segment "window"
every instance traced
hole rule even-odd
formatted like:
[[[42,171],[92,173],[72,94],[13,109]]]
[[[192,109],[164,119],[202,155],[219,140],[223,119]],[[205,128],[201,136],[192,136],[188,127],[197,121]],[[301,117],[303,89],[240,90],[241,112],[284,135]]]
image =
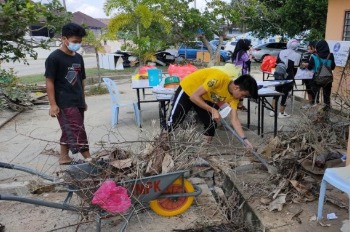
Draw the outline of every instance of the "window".
[[[345,13],[344,28],[343,40],[346,41],[350,41],[350,11],[346,11]]]

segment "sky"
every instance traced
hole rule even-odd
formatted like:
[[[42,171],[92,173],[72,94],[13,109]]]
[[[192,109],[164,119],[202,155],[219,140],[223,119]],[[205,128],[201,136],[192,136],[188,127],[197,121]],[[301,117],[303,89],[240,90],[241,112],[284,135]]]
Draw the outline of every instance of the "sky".
[[[79,11],[90,16],[94,18],[110,18],[110,15],[109,17],[105,14],[103,10],[103,6],[105,2],[104,0],[65,0],[66,4],[67,10],[73,13],[77,11]],[[204,8],[205,2],[205,0],[196,0],[196,6],[199,10],[200,9]],[[51,1],[49,0],[34,0],[34,2],[39,2],[46,3]],[[60,0],[60,1],[63,6],[63,0]]]

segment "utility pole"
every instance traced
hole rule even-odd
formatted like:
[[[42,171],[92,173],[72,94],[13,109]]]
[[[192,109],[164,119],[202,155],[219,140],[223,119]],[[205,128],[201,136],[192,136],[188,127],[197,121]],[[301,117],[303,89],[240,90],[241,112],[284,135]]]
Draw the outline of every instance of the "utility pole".
[[[62,0],[63,4],[64,7],[67,12],[67,10],[66,4],[65,0]]]

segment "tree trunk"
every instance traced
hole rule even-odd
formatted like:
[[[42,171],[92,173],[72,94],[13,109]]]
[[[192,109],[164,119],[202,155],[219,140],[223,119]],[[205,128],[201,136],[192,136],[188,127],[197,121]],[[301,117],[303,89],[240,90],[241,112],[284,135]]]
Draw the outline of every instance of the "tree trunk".
[[[100,86],[102,81],[101,76],[100,70],[99,57],[98,52],[96,48],[97,47],[94,47],[95,51],[96,58],[97,64],[97,70],[99,81],[99,86]]]

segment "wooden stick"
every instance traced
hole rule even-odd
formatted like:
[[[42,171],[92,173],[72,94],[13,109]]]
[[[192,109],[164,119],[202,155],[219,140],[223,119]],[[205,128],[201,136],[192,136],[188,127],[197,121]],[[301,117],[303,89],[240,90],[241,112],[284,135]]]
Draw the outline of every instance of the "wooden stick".
[[[346,166],[350,165],[350,125],[349,127],[349,135],[347,149],[347,154],[346,157],[347,155],[346,162]]]

